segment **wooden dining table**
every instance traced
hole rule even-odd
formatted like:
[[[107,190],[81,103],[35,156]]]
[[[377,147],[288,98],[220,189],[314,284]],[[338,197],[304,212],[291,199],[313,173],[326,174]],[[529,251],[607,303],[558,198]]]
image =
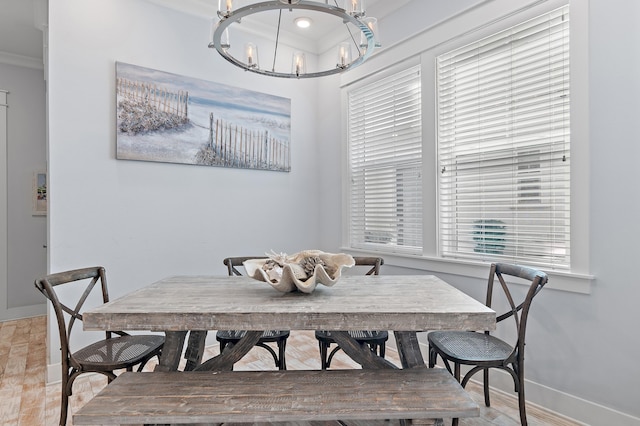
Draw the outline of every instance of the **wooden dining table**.
[[[494,311],[434,275],[386,275],[372,276],[346,275],[331,287],[320,285],[310,294],[297,292],[285,293],[278,292],[267,283],[243,276],[172,276],[143,287],[108,303],[84,312],[84,330],[138,330],[161,331],[166,334],[166,343],[156,371],[172,371],[178,368],[187,334],[191,332],[185,354],[188,370],[228,370],[254,346],[264,330],[332,330],[332,336],[348,355],[365,368],[398,368],[388,361],[363,348],[349,335],[348,331],[363,330],[390,330],[394,332],[402,369],[424,365],[416,332],[436,330],[493,330],[496,324]],[[207,330],[249,330],[240,342],[216,357],[201,362]]]
[[[298,292],[280,293],[265,282],[242,276],[172,276],[143,287],[113,301],[82,313],[85,330],[144,330],[165,332],[166,340],[155,373],[124,373],[73,416],[76,424],[181,423],[216,423],[258,421],[330,420],[359,419],[365,420],[400,419],[400,424],[441,424],[441,417],[471,417],[480,415],[478,406],[451,376],[443,369],[426,369],[417,333],[432,330],[494,330],[497,316],[494,311],[433,275],[362,276],[346,275],[331,287],[319,285],[311,294]],[[233,366],[260,340],[263,330],[330,330],[333,338],[346,354],[362,366],[360,370],[233,372]],[[348,332],[358,330],[393,330],[401,365],[396,365],[357,342]],[[210,359],[202,360],[208,330],[248,330],[237,344]],[[183,371],[178,371],[184,349],[186,361]],[[374,398],[368,390],[375,389]]]

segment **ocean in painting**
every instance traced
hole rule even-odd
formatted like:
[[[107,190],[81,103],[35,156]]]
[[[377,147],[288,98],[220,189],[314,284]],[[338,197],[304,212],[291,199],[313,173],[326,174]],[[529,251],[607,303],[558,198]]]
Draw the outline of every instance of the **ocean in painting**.
[[[117,118],[117,159],[124,159],[284,171],[290,171],[290,147],[291,101],[285,98],[123,63],[116,62]]]

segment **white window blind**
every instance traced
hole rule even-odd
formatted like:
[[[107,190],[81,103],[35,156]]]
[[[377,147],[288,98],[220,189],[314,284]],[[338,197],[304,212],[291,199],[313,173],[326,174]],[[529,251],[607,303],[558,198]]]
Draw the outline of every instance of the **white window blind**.
[[[442,256],[456,259],[497,260],[503,259],[556,269],[570,269],[570,216],[569,11],[568,6],[538,17],[479,41],[439,56],[437,60],[437,126],[439,173],[439,248]]]
[[[350,247],[389,252],[422,253],[422,176],[421,84],[419,66],[414,66],[365,86],[348,91],[348,131],[350,166]]]

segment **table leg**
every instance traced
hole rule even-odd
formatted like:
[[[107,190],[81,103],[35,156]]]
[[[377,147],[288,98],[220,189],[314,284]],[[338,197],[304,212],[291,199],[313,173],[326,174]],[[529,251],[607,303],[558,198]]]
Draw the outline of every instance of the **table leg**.
[[[347,355],[360,364],[364,368],[369,368],[373,369],[378,368],[398,368],[397,366],[372,352],[367,345],[360,345],[347,331],[331,331],[331,336]]]
[[[396,340],[396,344],[403,369],[412,368],[428,368],[424,361],[417,336],[415,332],[395,331],[394,334]],[[426,425],[443,426],[444,424],[442,419],[413,419],[406,422],[411,425]]]
[[[262,336],[263,331],[247,331],[244,337],[241,338],[236,344],[231,347],[227,346],[222,353],[210,359],[196,367],[194,370],[199,371],[215,371],[232,370],[235,363],[237,362],[252,349]]]
[[[423,359],[416,333],[417,332],[395,331],[394,333],[399,356],[402,364],[402,368],[425,368],[427,367]]]
[[[205,330],[193,330],[189,332],[188,344],[185,353],[186,365],[184,369],[186,371],[191,371],[200,365],[204,353],[207,331]]]
[[[171,371],[177,371],[182,353],[183,345],[187,331],[165,331],[165,340],[160,358],[159,363],[155,368],[154,371],[160,371],[164,372]]]

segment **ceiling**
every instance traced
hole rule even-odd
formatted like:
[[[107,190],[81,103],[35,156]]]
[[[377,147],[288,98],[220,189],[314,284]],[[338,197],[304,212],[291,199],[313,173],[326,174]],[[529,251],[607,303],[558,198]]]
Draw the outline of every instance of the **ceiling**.
[[[0,61],[15,59],[33,60],[42,64],[43,50],[43,36],[42,29],[46,22],[46,10],[47,0],[0,0]],[[293,18],[298,15],[283,15],[281,40],[294,46],[319,53],[326,51],[330,45],[334,45],[339,38],[344,38],[344,31],[341,27],[341,21],[329,16],[330,20],[316,12],[315,15],[310,16],[314,22],[311,28],[303,30],[293,27]],[[210,0],[145,0],[153,3],[182,12],[210,19],[216,15],[218,1]],[[411,0],[366,0],[367,16],[383,17]],[[261,17],[255,15],[244,19],[252,23],[252,31],[260,34],[273,33],[269,28],[273,25],[273,18],[268,16]],[[256,1],[246,0],[236,0],[233,8],[241,7]],[[338,0],[338,4],[342,6],[342,0]]]
[[[319,54],[325,52],[348,37],[341,19],[324,13],[316,12],[297,11],[284,11],[282,15],[280,41],[294,47]],[[168,8],[210,19],[216,17],[218,2],[213,0],[146,0]],[[275,38],[275,30],[278,20],[278,11],[269,11],[243,18],[241,26],[245,31],[269,38]],[[366,0],[365,3],[367,16],[371,16],[380,19],[409,2],[411,0]],[[305,16],[312,19],[312,27],[305,29],[297,28],[294,24],[294,18]],[[261,0],[233,0],[233,7],[235,10]],[[343,6],[345,0],[310,0],[318,3]],[[234,27],[235,24],[230,27],[230,33]],[[233,34],[229,35],[233,40]]]

